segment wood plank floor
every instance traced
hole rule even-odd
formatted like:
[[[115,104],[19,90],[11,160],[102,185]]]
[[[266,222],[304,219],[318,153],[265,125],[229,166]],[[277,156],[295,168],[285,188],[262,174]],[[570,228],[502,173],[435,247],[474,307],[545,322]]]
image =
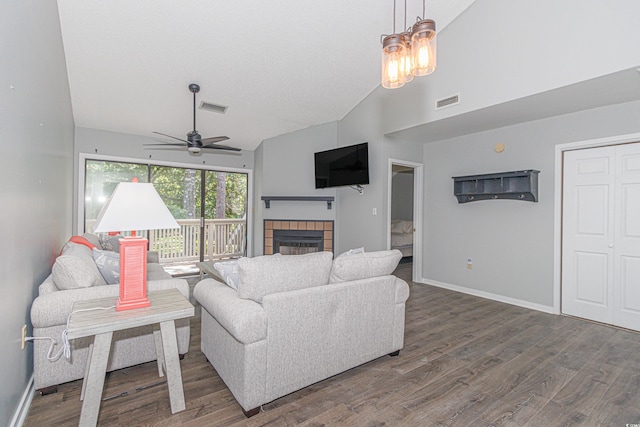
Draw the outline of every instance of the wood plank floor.
[[[411,292],[406,311],[405,347],[398,357],[383,357],[264,405],[262,413],[247,420],[224,384],[199,350],[200,336],[199,317],[192,321],[191,348],[182,363],[187,410],[171,415],[167,387],[157,376],[156,363],[148,363],[108,374],[99,419],[99,426],[321,426],[325,425],[372,426],[566,426],[622,426],[640,422],[640,334],[566,317],[546,314],[409,281]],[[60,385],[58,393],[47,396],[35,395],[24,426],[77,426],[81,404],[79,400],[81,380]],[[409,264],[400,266],[395,274],[406,279],[411,276]]]

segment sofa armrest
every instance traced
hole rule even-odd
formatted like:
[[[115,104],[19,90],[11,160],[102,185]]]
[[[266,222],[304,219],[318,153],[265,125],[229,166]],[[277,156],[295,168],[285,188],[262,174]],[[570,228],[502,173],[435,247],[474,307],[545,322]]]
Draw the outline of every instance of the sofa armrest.
[[[239,298],[237,291],[222,283],[213,279],[206,279],[199,282],[194,289],[194,297],[211,316],[230,334],[241,343],[248,344],[266,339],[267,333],[267,320],[266,315],[261,305],[251,300]]]
[[[68,316],[72,311],[73,304],[77,301],[84,301],[98,298],[115,297],[119,296],[119,285],[105,285],[85,288],[62,290],[38,296],[34,301],[31,308],[31,322],[34,328],[40,328],[66,324]],[[166,279],[160,280],[149,281],[147,290],[152,291],[176,288],[188,299],[189,297],[189,286],[185,279]]]
[[[406,302],[409,296],[410,292],[409,285],[403,280],[396,277],[395,282],[396,289],[395,300],[395,304],[402,304]]]

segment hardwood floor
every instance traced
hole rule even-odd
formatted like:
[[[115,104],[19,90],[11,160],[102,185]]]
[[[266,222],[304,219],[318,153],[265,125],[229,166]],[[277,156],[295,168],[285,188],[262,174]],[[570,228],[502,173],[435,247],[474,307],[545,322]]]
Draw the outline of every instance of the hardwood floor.
[[[408,281],[412,291],[406,307],[405,346],[398,357],[383,357],[264,405],[261,413],[247,420],[224,384],[199,350],[200,340],[200,318],[192,320],[191,348],[182,363],[182,369],[187,410],[171,416],[166,382],[158,378],[155,363],[148,363],[108,374],[99,419],[99,426],[151,425],[156,426],[255,426],[320,425],[393,426],[562,426],[566,425],[617,426],[640,422],[640,334],[566,317],[546,314]],[[60,385],[57,394],[34,397],[25,426],[77,425],[81,404],[79,400],[81,380]],[[411,264],[399,266],[396,275],[409,278]]]

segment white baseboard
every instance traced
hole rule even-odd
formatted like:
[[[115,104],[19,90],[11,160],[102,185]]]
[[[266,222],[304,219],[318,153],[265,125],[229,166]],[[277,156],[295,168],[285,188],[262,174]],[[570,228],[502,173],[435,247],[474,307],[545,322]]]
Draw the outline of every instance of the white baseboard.
[[[32,374],[28,382],[19,404],[9,425],[11,427],[21,427],[25,420],[28,412],[35,392],[34,385],[34,378]]]
[[[455,285],[424,278],[422,278],[419,283],[430,285],[479,297],[509,304],[539,311],[551,314],[560,314],[555,311],[554,307],[538,304],[523,300],[508,297],[501,295]]]

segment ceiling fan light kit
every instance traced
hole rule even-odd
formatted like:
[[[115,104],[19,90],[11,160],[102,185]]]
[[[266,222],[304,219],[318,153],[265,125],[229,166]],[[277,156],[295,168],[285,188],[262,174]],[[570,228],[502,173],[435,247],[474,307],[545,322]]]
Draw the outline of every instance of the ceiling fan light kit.
[[[168,147],[186,147],[191,154],[198,154],[202,152],[202,149],[221,150],[235,152],[239,152],[242,150],[234,147],[219,145],[216,143],[230,139],[226,136],[219,136],[202,139],[202,138],[196,128],[196,95],[200,90],[200,85],[193,83],[188,86],[189,91],[193,94],[193,130],[186,134],[187,138],[186,140],[162,133],[153,131],[153,133],[174,139],[182,143],[169,143],[169,142],[157,144],[144,144],[145,146]]]
[[[396,33],[395,25],[396,17],[396,1],[394,0],[393,25],[393,35],[382,35],[382,76],[381,83],[382,87],[391,89],[402,87],[406,83],[411,82],[415,76],[424,76],[436,71],[436,25],[434,20],[418,17],[416,23],[405,31],[400,33]],[[425,14],[425,0],[423,0],[423,17]],[[405,24],[406,28],[406,0],[405,1]]]

